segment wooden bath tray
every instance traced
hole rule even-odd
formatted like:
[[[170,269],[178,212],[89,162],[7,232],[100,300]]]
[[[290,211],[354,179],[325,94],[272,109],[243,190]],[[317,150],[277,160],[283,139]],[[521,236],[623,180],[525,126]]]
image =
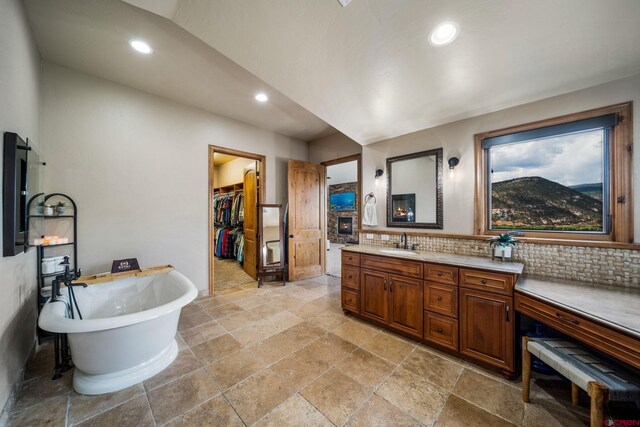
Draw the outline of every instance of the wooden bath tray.
[[[141,277],[165,273],[172,271],[174,267],[170,265],[164,265],[162,266],[158,266],[140,269],[117,273],[103,273],[95,275],[82,276],[72,282],[73,283],[83,283],[89,285],[113,281],[119,279],[129,277]]]

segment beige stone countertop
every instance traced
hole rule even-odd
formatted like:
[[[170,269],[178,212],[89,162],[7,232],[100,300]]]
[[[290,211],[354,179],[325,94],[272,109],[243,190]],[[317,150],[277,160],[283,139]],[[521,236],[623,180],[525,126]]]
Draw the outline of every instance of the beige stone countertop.
[[[550,303],[566,310],[640,339],[640,290],[612,286],[588,284],[580,282],[534,276],[521,276],[516,284],[515,291]]]
[[[404,250],[386,247],[363,245],[348,245],[341,248],[344,251],[349,251],[366,254],[421,261],[453,265],[461,267],[466,267],[484,269],[499,272],[503,272],[517,274],[522,274],[524,265],[516,262],[509,262],[495,261],[488,257],[482,257],[458,255],[445,253],[415,250],[417,251]]]

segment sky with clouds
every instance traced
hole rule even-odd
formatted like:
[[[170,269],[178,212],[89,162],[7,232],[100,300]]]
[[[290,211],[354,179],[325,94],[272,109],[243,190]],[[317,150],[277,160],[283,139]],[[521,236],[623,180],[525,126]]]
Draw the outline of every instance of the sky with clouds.
[[[603,135],[602,129],[543,139],[539,139],[492,147],[491,154],[492,182],[498,182],[521,177],[539,176],[567,186],[589,183],[602,183]]]

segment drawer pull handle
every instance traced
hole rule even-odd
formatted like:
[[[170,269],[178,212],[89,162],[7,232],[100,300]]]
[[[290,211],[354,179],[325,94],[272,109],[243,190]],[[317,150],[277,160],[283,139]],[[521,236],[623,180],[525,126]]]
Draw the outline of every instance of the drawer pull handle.
[[[559,313],[556,313],[556,317],[561,320],[567,322],[577,325],[581,324],[580,323],[579,321],[572,319],[570,319],[564,316]]]
[[[481,282],[482,284],[486,284],[487,282],[487,280],[486,279],[482,279]]]
[[[510,311],[510,307],[508,304],[506,307],[506,321],[510,321],[510,314],[509,316]]]
[[[442,333],[443,331],[443,329],[442,328],[438,328],[437,331],[438,333]]]
[[[384,289],[386,292],[387,288],[387,282],[388,281],[384,280]]]
[[[393,280],[391,280],[390,283],[389,287],[391,292],[393,291]]]
[[[352,275],[350,275],[349,274],[348,279],[351,279],[352,277]]]
[[[442,297],[440,296],[439,296],[435,299],[438,301],[442,301]]]
[[[438,272],[437,274],[438,276],[442,276],[444,274],[442,272]]]

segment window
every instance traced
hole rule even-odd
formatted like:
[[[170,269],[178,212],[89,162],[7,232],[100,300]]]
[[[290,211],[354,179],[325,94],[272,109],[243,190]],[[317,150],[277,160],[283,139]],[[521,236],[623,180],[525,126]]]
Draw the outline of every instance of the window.
[[[478,172],[476,187],[476,231],[481,234],[490,234],[509,230],[522,232],[525,237],[578,239],[583,240],[608,240],[632,242],[631,168],[629,147],[631,143],[631,104],[625,104],[497,131],[476,135],[476,152]]]

